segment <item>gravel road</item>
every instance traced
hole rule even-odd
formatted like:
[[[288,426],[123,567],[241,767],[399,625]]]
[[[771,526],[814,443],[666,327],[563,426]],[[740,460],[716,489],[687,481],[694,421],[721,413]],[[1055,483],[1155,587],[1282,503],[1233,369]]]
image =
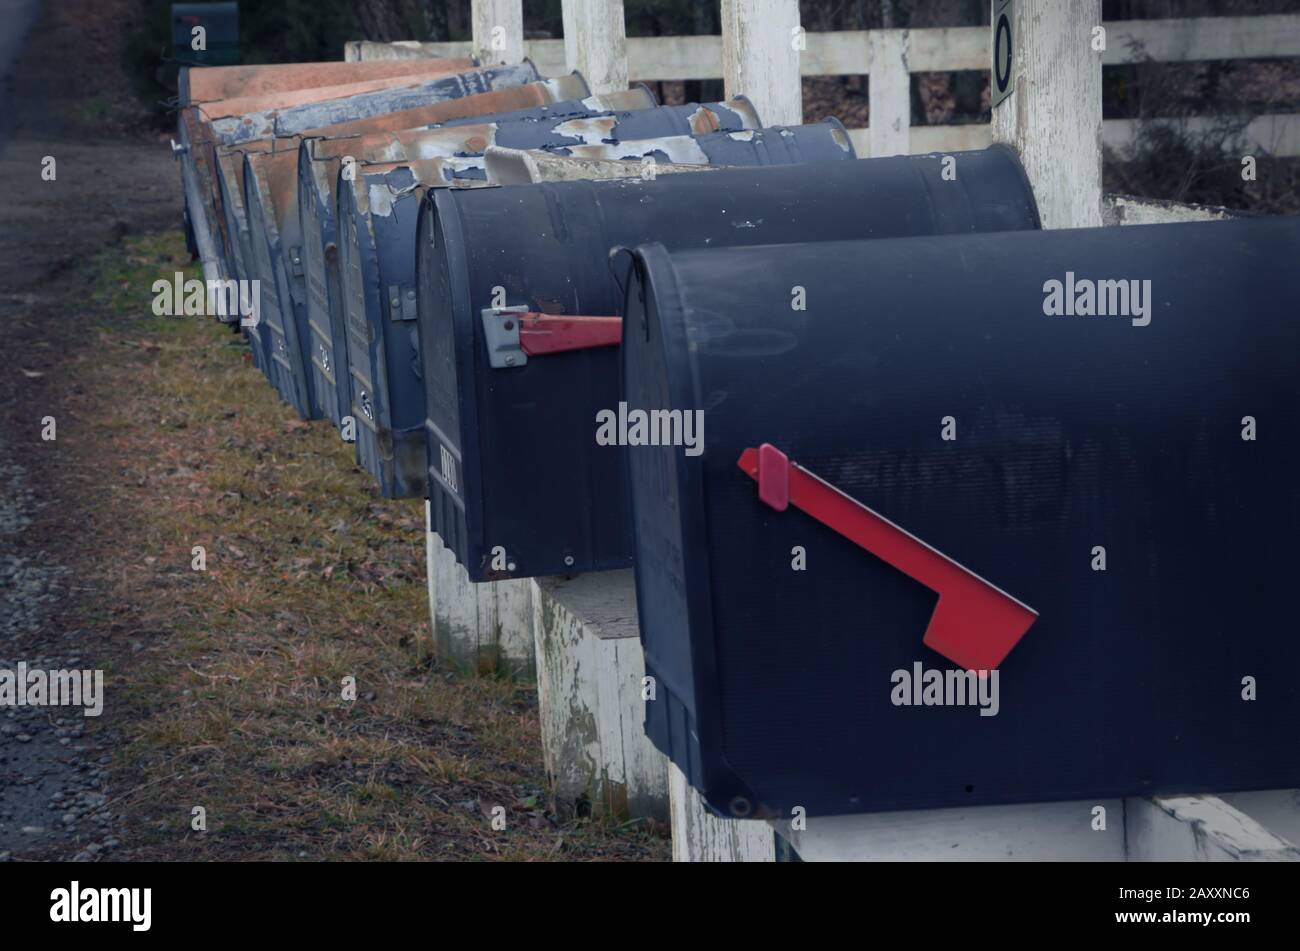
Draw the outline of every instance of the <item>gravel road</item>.
[[[89,593],[69,566],[76,542],[75,528],[60,520],[60,442],[41,440],[41,420],[49,414],[58,418],[65,399],[77,388],[62,359],[67,348],[68,316],[84,308],[84,284],[66,279],[79,262],[130,233],[176,227],[180,219],[176,170],[163,137],[95,138],[77,126],[75,104],[84,90],[67,80],[67,65],[70,6],[46,5],[18,55],[0,107],[0,352],[6,355],[0,363],[0,862],[32,858],[89,861],[111,856],[120,845],[107,769],[115,743],[112,695],[106,696],[103,716],[92,720],[73,706],[18,706],[3,701],[4,674],[25,664],[28,670],[94,670],[96,637],[65,622]],[[0,14],[13,26],[37,5],[19,0],[0,0]],[[16,30],[0,46],[0,76],[15,52]],[[57,180],[45,182],[40,174],[44,156],[57,158]],[[76,438],[64,430],[58,439]]]

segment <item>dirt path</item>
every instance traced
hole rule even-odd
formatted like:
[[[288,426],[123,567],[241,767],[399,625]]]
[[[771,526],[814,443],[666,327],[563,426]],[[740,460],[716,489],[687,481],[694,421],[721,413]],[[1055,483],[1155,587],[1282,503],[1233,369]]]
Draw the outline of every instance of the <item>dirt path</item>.
[[[75,623],[90,588],[77,577],[78,543],[63,495],[70,400],[81,388],[66,375],[67,357],[85,342],[75,340],[83,291],[72,277],[78,263],[130,232],[173,226],[179,212],[172,163],[156,138],[107,138],[77,121],[82,92],[60,46],[76,23],[75,10],[62,9],[35,24],[7,82],[0,137],[0,349],[6,356],[0,368],[0,609],[0,671],[101,670],[106,661],[101,641]],[[88,860],[111,854],[120,844],[108,772],[115,735],[112,705],[92,724],[80,708],[28,705],[0,707],[0,859],[34,857]],[[7,22],[22,20],[33,3],[7,6]],[[55,418],[54,441],[41,439],[46,417]],[[55,161],[53,181],[42,177],[50,157]],[[65,421],[64,442],[59,443],[58,420]]]

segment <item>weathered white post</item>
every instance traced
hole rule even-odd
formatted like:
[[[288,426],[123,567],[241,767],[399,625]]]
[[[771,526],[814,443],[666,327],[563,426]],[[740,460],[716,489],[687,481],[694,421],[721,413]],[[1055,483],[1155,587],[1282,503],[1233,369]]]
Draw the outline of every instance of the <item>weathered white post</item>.
[[[1017,149],[1031,183],[1045,228],[1094,227],[1102,225],[1102,51],[1096,48],[1102,23],[1101,0],[1073,0],[1067,3],[1040,3],[1027,0],[993,0],[992,49],[992,139]]]
[[[910,154],[910,74],[907,60],[909,49],[909,31],[892,30],[874,30],[869,33],[869,139],[870,157],[881,157]]]
[[[426,551],[428,595],[435,656],[442,662],[468,673],[505,675],[522,680],[532,680],[536,677],[533,628],[532,585],[528,578],[478,583],[471,582],[465,569],[457,562],[454,554],[429,527],[429,503],[426,499]]]
[[[482,65],[518,64],[524,60],[522,0],[471,0],[472,55],[478,58]]]
[[[798,0],[722,0],[721,21],[725,94],[728,99],[743,94],[751,100],[763,125],[797,125],[803,123],[800,54],[805,44],[799,16]]]
[[[645,735],[644,662],[639,635],[634,581],[630,570],[585,574],[572,578],[538,578],[533,581],[539,715],[545,764],[555,801],[563,811],[581,812],[584,801],[593,814],[668,820],[667,762]]]
[[[670,764],[668,777],[672,833],[672,853],[674,862],[773,862],[776,857],[774,832],[767,822],[760,820],[740,820],[719,818],[708,811],[701,796],[687,781],[685,776],[677,766]]]
[[[580,71],[595,95],[628,89],[628,73],[623,0],[562,0],[562,16],[567,69]]]

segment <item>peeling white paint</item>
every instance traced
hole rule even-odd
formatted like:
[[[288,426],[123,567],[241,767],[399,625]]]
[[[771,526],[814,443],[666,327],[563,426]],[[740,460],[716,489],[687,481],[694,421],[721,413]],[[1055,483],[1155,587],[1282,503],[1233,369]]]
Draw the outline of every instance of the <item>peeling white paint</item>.
[[[571,157],[587,159],[626,160],[641,156],[660,154],[665,155],[669,163],[681,165],[709,165],[709,160],[695,139],[689,136],[672,136],[653,139],[633,140],[616,143],[602,143],[567,147],[566,150]]]
[[[546,181],[565,181],[603,179],[642,179],[645,173],[645,166],[641,160],[624,160],[557,155],[543,150],[518,150],[494,146],[487,150],[484,159],[489,181],[494,184],[507,185],[525,184]],[[653,168],[655,175],[718,170],[722,166],[706,165],[686,165],[657,161]]]
[[[383,217],[389,217],[392,213],[394,195],[387,185],[379,184],[369,184],[368,189],[368,204],[371,214]]]

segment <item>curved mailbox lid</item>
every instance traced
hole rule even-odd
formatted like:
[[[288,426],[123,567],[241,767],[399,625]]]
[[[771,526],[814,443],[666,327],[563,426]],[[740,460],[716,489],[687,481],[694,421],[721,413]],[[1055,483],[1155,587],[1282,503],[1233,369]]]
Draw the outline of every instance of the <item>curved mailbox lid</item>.
[[[451,128],[477,122],[515,123],[508,128],[519,141],[512,140],[509,135],[497,144],[515,148],[533,148],[536,136],[524,133],[526,119],[549,124],[553,137],[544,144],[558,147],[605,143],[621,139],[641,139],[673,135],[701,135],[720,131],[737,132],[760,127],[757,114],[747,99],[739,97],[724,102],[670,106],[642,105],[609,109],[563,110],[547,107],[445,123],[443,127]]]
[[[856,158],[849,136],[837,119],[813,125],[715,132],[689,136],[612,136],[609,140],[547,147],[558,154],[580,158],[633,159],[644,156],[653,156],[668,163],[705,165],[710,164],[736,166],[783,165],[837,161]]]
[[[275,135],[289,135],[356,119],[376,116],[538,81],[539,77],[531,63],[492,68],[438,77],[418,85],[371,91],[342,98],[212,120],[211,126],[219,140],[228,144]]]
[[[474,68],[476,64],[470,59],[423,59],[398,61],[340,62],[243,65],[198,68],[182,67],[178,78],[182,105],[250,96],[272,94],[294,90],[406,76],[418,76],[429,73],[458,72]]]
[[[1299,616],[1289,590],[1298,559],[1288,539],[1300,526],[1294,475],[1300,424],[1295,408],[1298,218],[1089,230],[993,234],[711,251],[638,250],[629,281],[622,353],[627,406],[703,412],[704,454],[647,446],[628,448],[641,633],[658,698],[647,705],[647,732],[720,812],[786,815],[797,805],[813,815],[1300,785],[1293,730],[1300,708],[1295,678],[1244,703],[1241,678],[1300,666]],[[931,582],[850,540],[853,515],[817,518],[793,503],[781,512],[779,478],[763,491],[751,472],[762,444],[1039,613],[994,672],[977,681],[981,709],[955,701],[961,663],[922,644],[938,600]],[[1067,287],[1080,306],[1101,287],[1112,316],[1049,316]],[[790,309],[793,285],[807,289],[807,310]],[[1258,419],[1260,438],[1242,439],[1245,415]],[[932,670],[942,684],[926,700]]]
[[[364,93],[418,86],[449,74],[476,72],[475,67],[440,64],[437,68],[431,68],[420,74],[381,78],[323,86],[302,88],[294,90],[275,90],[268,93],[244,95],[201,103],[203,113],[210,121],[226,118],[243,116],[271,110],[284,110],[308,104],[347,98]]]
[[[462,119],[469,121],[480,121],[479,117],[500,112],[557,103],[554,83],[538,81],[457,98],[431,102],[417,107],[361,117],[348,117],[344,120],[304,131],[303,136],[330,136],[363,135],[374,132],[421,128]],[[573,81],[580,81],[581,77],[574,73]],[[569,102],[574,100],[565,99],[558,101]]]
[[[452,127],[469,123],[490,122],[508,122],[526,120],[544,120],[566,115],[595,114],[655,108],[660,105],[648,88],[641,84],[628,90],[619,90],[609,93],[496,112],[489,112],[451,119],[436,124],[432,127]]]
[[[429,193],[421,215],[418,270],[421,340],[425,379],[433,527],[475,580],[489,580],[491,548],[502,546],[519,576],[626,567],[633,557],[618,451],[595,443],[595,415],[618,404],[618,356],[611,348],[554,354],[511,369],[491,369],[481,312],[500,303],[558,315],[619,315],[623,298],[608,263],[609,249],[653,238],[681,247],[760,244],[1038,227],[1030,186],[1012,152],[997,148],[958,155],[958,181],[943,180],[942,156],[921,156],[723,171],[640,180],[562,182],[461,192],[451,188]]]
[[[610,159],[596,159],[561,156],[542,150],[522,150],[491,146],[484,152],[485,170],[488,180],[498,185],[518,185],[549,181],[563,181],[641,177],[666,173],[673,174],[717,170],[721,166],[695,166],[656,162],[652,167],[641,161]]]

